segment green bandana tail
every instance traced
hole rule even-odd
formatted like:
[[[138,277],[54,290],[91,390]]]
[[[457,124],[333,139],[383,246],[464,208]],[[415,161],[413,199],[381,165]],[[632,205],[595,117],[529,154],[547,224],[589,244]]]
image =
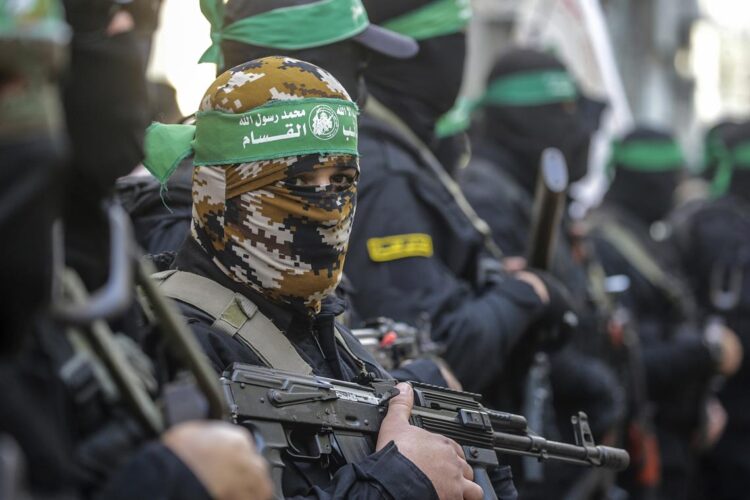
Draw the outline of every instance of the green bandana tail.
[[[195,134],[196,127],[192,125],[166,124],[153,123],[146,131],[144,143],[145,156],[144,165],[150,173],[164,185],[182,161],[193,153],[192,144]]]
[[[422,40],[460,32],[464,30],[472,16],[472,10],[470,0],[437,0],[427,5],[386,22],[383,27],[418,40]]]
[[[222,40],[231,40],[250,45],[269,47],[284,50],[297,50],[327,45],[353,37],[363,32],[371,24],[361,0],[324,0],[313,3],[276,9],[239,20],[227,26],[223,26],[224,18],[224,7],[223,0],[201,0],[201,10],[211,25],[211,45],[198,62],[213,62],[223,68],[223,57],[220,47]]]
[[[481,100],[464,97],[460,97],[452,109],[438,119],[435,128],[435,136],[440,139],[453,136],[462,133],[470,128],[473,112],[481,102]]]
[[[711,193],[713,197],[719,197],[725,194],[728,190],[731,184],[732,178],[735,170],[750,170],[750,142],[741,143],[730,149],[725,147],[717,148],[716,152],[719,159],[718,167],[711,184]]]

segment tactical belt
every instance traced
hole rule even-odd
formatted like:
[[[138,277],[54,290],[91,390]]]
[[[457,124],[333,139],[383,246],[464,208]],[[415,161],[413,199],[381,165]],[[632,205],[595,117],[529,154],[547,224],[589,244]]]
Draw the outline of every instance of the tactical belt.
[[[308,375],[313,374],[313,368],[300,355],[286,336],[271,320],[261,313],[255,304],[242,294],[236,293],[208,278],[184,271],[170,270],[157,273],[152,276],[166,296],[194,307],[215,319],[212,326],[228,334],[252,350],[267,367]],[[336,327],[335,336],[338,343],[363,369],[364,364],[351,350]]]

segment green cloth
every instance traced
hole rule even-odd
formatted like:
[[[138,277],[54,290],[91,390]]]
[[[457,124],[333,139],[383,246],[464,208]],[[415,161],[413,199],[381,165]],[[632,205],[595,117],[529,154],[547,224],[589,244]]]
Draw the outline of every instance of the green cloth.
[[[417,40],[422,40],[460,32],[464,30],[472,16],[472,10],[470,0],[437,0],[429,4],[390,20],[383,24],[384,27],[401,34],[412,37]]]
[[[464,97],[460,97],[452,109],[438,119],[435,128],[435,136],[440,139],[459,134],[469,129],[473,112],[479,101]]]
[[[146,132],[144,166],[164,184],[183,159],[194,153],[194,165],[223,165],[309,154],[345,154],[358,156],[357,106],[349,101],[326,98],[311,98],[271,102],[242,114],[231,114],[213,110],[197,113],[195,125],[174,125],[152,124]]]
[[[483,96],[477,99],[460,98],[451,110],[439,119],[435,131],[437,137],[442,138],[458,134],[470,128],[472,115],[477,108],[484,106],[533,106],[573,101],[577,98],[578,92],[575,83],[570,75],[565,70],[542,70],[512,74],[506,77],[501,77],[490,83]]]
[[[495,79],[488,87],[482,101],[485,105],[506,106],[534,106],[573,101],[577,98],[578,92],[574,81],[568,72],[561,70],[540,70],[513,74]]]
[[[29,41],[44,41],[59,44],[66,44],[70,37],[70,28],[66,23],[62,3],[58,0],[32,0],[24,2],[11,2],[7,0],[0,0],[0,39],[14,38]]]
[[[729,188],[735,170],[750,170],[750,142],[743,142],[734,146],[730,149],[725,146],[717,147],[715,152],[719,160],[717,171],[712,181],[711,190],[711,194],[715,197],[721,196],[726,193]]]
[[[634,140],[625,142],[614,142],[610,164],[615,168],[619,168],[644,172],[659,172],[684,169],[685,161],[679,145],[673,141]]]
[[[354,37],[364,31],[371,24],[361,0],[324,0],[308,4],[280,8],[242,19],[224,27],[224,0],[200,0],[201,11],[211,24],[211,45],[200,58],[199,62],[213,62],[223,68],[223,56],[221,52],[221,40],[231,40],[251,45],[269,47],[284,50],[295,50],[323,46]]]

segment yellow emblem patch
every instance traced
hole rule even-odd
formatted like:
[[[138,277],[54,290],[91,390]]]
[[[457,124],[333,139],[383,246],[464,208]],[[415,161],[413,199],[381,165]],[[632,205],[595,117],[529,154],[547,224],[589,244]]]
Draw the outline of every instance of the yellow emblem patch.
[[[422,233],[412,233],[408,234],[396,235],[378,238],[370,238],[367,242],[368,253],[372,261],[377,262],[385,262],[412,257],[431,257],[433,254],[433,245],[431,235]]]

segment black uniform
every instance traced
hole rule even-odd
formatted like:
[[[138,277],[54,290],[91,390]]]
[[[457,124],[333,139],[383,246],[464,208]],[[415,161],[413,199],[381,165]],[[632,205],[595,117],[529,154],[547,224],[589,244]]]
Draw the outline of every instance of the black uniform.
[[[506,255],[527,256],[534,194],[541,154],[547,146],[561,149],[567,162],[571,183],[585,176],[590,137],[595,128],[597,115],[588,116],[589,102],[584,99],[563,103],[560,99],[542,103],[490,104],[481,109],[482,119],[475,122],[472,131],[473,146],[472,157],[467,167],[458,173],[458,180],[471,205],[490,227],[492,236]],[[586,411],[591,421],[593,432],[599,437],[619,426],[626,412],[623,388],[609,362],[609,341],[605,329],[607,312],[601,308],[603,301],[592,293],[589,274],[596,270],[596,260],[589,258],[585,264],[574,259],[573,244],[567,233],[569,221],[564,217],[550,271],[568,290],[579,324],[565,347],[552,353],[550,378],[558,432],[565,432],[570,413],[580,410]],[[511,50],[497,62],[491,73],[488,86],[500,79],[541,71],[565,72],[563,65],[552,56],[531,50]],[[520,347],[517,355],[524,362],[511,367],[507,377],[517,382],[504,390],[502,396],[514,410],[519,410],[524,399],[523,386],[531,359],[529,354],[543,347],[535,342]],[[566,491],[572,481],[581,476],[579,471],[550,468],[550,476],[539,491],[528,483],[518,487],[524,495],[547,497],[554,491]]]
[[[609,342],[602,329],[602,319],[589,292],[587,269],[574,261],[570,243],[563,229],[560,233],[551,271],[569,289],[579,324],[568,345],[552,353],[550,378],[557,429],[545,429],[545,433],[565,432],[569,424],[568,417],[581,409],[589,415],[593,432],[599,438],[621,422],[625,412],[625,399],[621,385],[603,353]],[[526,255],[533,202],[532,195],[509,172],[519,172],[522,167],[499,145],[482,142],[475,147],[471,162],[460,174],[459,180],[467,197],[479,215],[486,220],[502,250],[509,255]],[[510,366],[508,376],[517,382],[502,388],[498,397],[507,407],[520,412],[522,408],[524,381],[531,357],[524,357],[524,363]],[[523,494],[547,496],[552,491],[563,491],[580,472],[572,469],[551,468],[549,477],[537,493],[525,489],[534,485],[519,486]],[[534,350],[540,346],[530,345],[525,348]]]
[[[352,299],[356,309],[364,317],[388,316],[400,321],[415,322],[423,312],[431,317],[433,339],[446,345],[445,358],[467,390],[487,393],[498,380],[504,358],[526,328],[543,309],[541,302],[528,284],[496,275],[480,276],[482,259],[492,259],[485,250],[483,236],[472,226],[451,195],[424,163],[418,151],[388,124],[372,118],[365,113],[360,123],[361,174],[358,195],[358,206],[345,270],[354,287]],[[391,260],[377,262],[372,239],[403,236],[418,246],[420,241],[429,248],[429,252],[405,253]]]
[[[566,417],[575,406],[588,412],[595,433],[599,435],[617,423],[624,411],[622,391],[609,368],[589,355],[601,356],[608,342],[601,330],[601,319],[589,291],[587,269],[574,261],[570,242],[563,229],[553,259],[552,273],[569,288],[579,322],[578,333],[572,340],[577,349],[567,348],[553,358],[552,380],[556,404],[565,406],[565,411],[560,411],[562,417]],[[460,183],[476,212],[486,220],[502,250],[509,255],[526,255],[533,202],[532,195],[510,172],[518,172],[523,168],[499,145],[480,142],[468,167],[460,173]]]
[[[172,451],[157,441],[147,442],[135,423],[129,420],[125,411],[102,404],[100,390],[85,376],[63,380],[60,375],[61,366],[74,354],[61,331],[53,325],[43,323],[37,330],[23,353],[13,360],[0,364],[0,378],[6,386],[0,418],[0,431],[12,435],[18,442],[25,455],[31,491],[45,498],[96,499],[109,500],[143,498],[158,500],[209,500],[211,496],[196,476]],[[78,375],[92,375],[83,370]],[[96,448],[105,453],[94,452]]]
[[[617,226],[629,233],[671,282],[674,289],[666,290],[643,272],[630,256],[624,254],[617,244],[596,228],[591,235],[599,255],[608,275],[626,275],[630,280],[630,287],[621,298],[624,306],[632,313],[641,343],[649,397],[655,404],[656,412],[654,416],[660,448],[662,468],[662,482],[660,489],[663,498],[688,498],[690,474],[695,471],[695,451],[692,444],[699,434],[703,420],[709,381],[715,370],[714,360],[704,342],[692,314],[694,310],[691,294],[676,264],[674,250],[664,243],[658,243],[651,239],[646,225],[619,207],[605,203],[596,215],[600,225]]]
[[[750,273],[750,203],[743,197],[730,193],[714,201],[703,202],[696,206],[683,208],[685,212],[674,215],[679,221],[674,233],[690,285],[698,300],[699,308],[703,315],[719,317],[738,334],[746,356],[750,349],[750,323],[748,319],[750,312]],[[745,498],[750,488],[750,463],[746,451],[750,443],[750,418],[747,388],[750,381],[750,367],[746,360],[736,374],[725,382],[718,394],[721,402],[728,414],[727,426],[722,437],[704,462],[705,495],[711,498],[731,500]],[[711,276],[719,272],[729,272],[732,277],[740,279],[739,283],[726,288],[733,290],[734,304],[727,310],[719,309],[711,297],[713,286]]]
[[[666,217],[671,209],[673,196],[682,173],[683,163],[679,149],[670,135],[660,131],[640,128],[631,132],[615,145],[612,162],[614,177],[602,205],[592,216],[592,237],[608,275],[626,275],[631,284],[619,299],[632,315],[641,343],[649,397],[655,406],[654,420],[661,452],[662,480],[658,490],[663,498],[688,498],[691,490],[691,477],[696,465],[695,443],[702,429],[710,379],[715,369],[713,357],[703,338],[693,296],[683,278],[675,248],[667,242],[654,240],[650,234],[650,226]],[[633,143],[648,153],[648,146],[663,153],[634,157],[627,154]],[[665,155],[671,148],[673,155]]]
[[[293,313],[289,309],[273,303],[245,287],[232,282],[217,268],[194,241],[188,240],[176,257],[173,268],[207,277],[232,290],[248,297],[287,337],[303,360],[311,366],[315,374],[340,380],[366,382],[371,376],[391,378],[347,331],[339,326],[349,349],[360,359],[355,359],[338,347],[334,335],[335,317],[343,311],[341,300],[331,296],[324,301],[321,312],[313,318]],[[306,498],[437,498],[430,480],[391,444],[356,464],[346,464],[335,457],[328,467],[319,462],[314,463],[284,459],[287,468],[282,481],[285,497]],[[180,302],[183,313],[218,373],[234,362],[263,364],[253,351],[225,333],[212,328],[213,319],[191,306]],[[499,492],[514,493],[509,469],[501,470],[503,483]]]
[[[117,196],[131,217],[135,238],[141,248],[148,254],[157,254],[165,252],[176,252],[184,242],[190,232],[190,224],[192,213],[192,158],[187,158],[169,179],[163,188],[158,180],[150,176],[128,177],[118,180],[116,186]]]

